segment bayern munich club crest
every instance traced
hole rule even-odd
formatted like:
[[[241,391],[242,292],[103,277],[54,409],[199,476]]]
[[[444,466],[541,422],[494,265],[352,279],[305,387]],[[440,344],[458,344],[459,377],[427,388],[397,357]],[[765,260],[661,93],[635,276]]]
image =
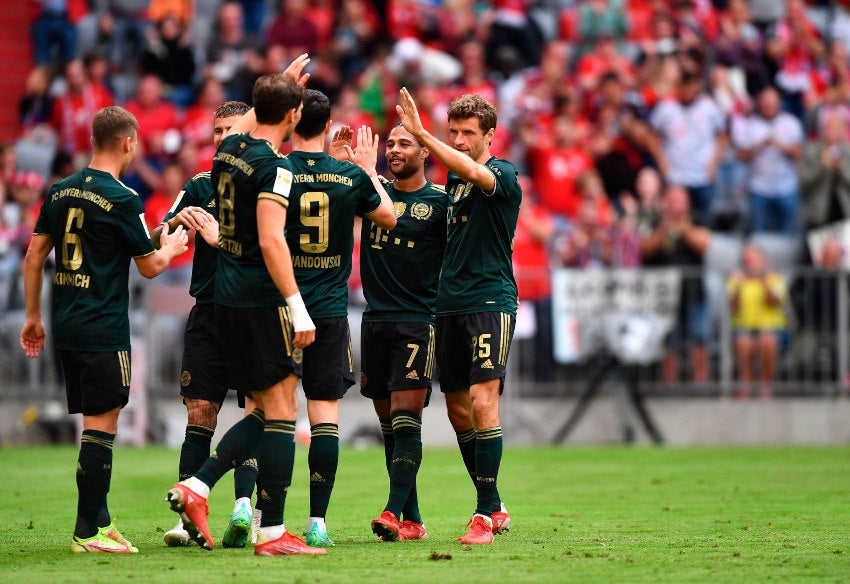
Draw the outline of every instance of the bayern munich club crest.
[[[411,210],[411,216],[419,220],[425,220],[429,219],[433,212],[433,208],[428,204],[419,202],[412,205]]]

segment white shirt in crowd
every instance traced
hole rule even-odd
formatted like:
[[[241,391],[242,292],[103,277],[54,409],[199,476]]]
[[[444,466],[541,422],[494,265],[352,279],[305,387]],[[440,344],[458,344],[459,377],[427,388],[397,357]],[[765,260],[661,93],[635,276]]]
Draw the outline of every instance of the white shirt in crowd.
[[[650,116],[650,123],[662,138],[662,149],[668,164],[666,179],[668,183],[694,187],[709,185],[712,182],[708,174],[708,167],[716,148],[718,136],[725,130],[725,116],[712,99],[707,96],[701,96],[691,104],[686,106],[675,99],[668,99],[658,104]]]
[[[798,192],[798,183],[797,160],[787,156],[775,145],[771,144],[759,149],[749,163],[748,186],[749,190],[762,196],[785,196]],[[801,144],[804,138],[804,132],[801,122],[794,116],[786,112],[781,112],[773,118],[769,120],[757,114],[734,119],[732,124],[731,139],[734,146],[741,149],[751,149],[768,140],[788,146]]]

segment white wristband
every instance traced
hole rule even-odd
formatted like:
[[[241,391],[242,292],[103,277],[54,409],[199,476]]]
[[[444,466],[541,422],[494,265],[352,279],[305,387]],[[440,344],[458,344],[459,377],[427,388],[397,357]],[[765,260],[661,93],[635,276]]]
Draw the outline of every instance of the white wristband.
[[[299,332],[314,330],[315,327],[302,298],[299,292],[285,299],[287,305],[289,309],[294,331]]]

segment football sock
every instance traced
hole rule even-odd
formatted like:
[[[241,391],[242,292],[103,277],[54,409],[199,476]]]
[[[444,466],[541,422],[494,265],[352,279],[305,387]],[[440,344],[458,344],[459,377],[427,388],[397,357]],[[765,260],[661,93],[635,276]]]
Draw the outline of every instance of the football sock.
[[[115,434],[108,433],[95,430],[83,430],[77,466],[76,479],[78,491],[77,517],[74,533],[78,538],[88,538],[94,536],[98,530],[98,519],[104,507],[111,477],[112,459],[112,451]]]
[[[413,521],[417,523],[423,523],[418,504],[418,496],[415,482],[414,482],[407,499],[403,507],[402,512],[403,519]]]
[[[311,426],[311,439],[308,457],[310,493],[310,516],[324,518],[326,515],[335,481],[339,457],[339,432],[337,424],[329,423],[322,423]]]
[[[493,509],[498,506],[500,499],[496,485],[503,447],[502,427],[498,426],[493,428],[485,429],[476,432],[476,448],[475,457],[477,473],[476,478],[477,502],[476,513],[490,517]]]
[[[254,456],[247,459],[234,470],[234,490],[236,499],[246,498],[250,501],[256,483],[258,472],[257,460]]]
[[[295,451],[295,421],[279,420],[267,420],[263,429],[259,453],[257,458],[259,470],[258,481],[260,488],[258,492],[258,500],[262,499],[262,508],[261,527],[277,526],[283,524],[283,519],[286,493],[291,483]]]
[[[185,433],[185,437],[181,449],[178,471],[178,481],[182,481],[194,475],[201,467],[209,456],[211,443],[214,432],[214,430],[198,425],[187,425]]]
[[[393,451],[395,444],[391,422],[381,422],[381,432],[383,437],[385,458],[387,472],[389,473],[391,465]]]
[[[476,474],[476,433],[474,429],[470,429],[465,431],[457,432],[457,440],[463,460],[469,475],[474,485]]]
[[[401,515],[416,480],[416,476],[422,459],[421,424],[421,418],[413,413],[402,411],[392,413],[392,424],[395,443],[390,470],[390,491],[386,509],[392,511],[397,517]]]
[[[262,410],[256,409],[229,428],[216,448],[193,476],[212,488],[218,480],[231,469],[242,463],[254,453],[263,435],[264,414]]]

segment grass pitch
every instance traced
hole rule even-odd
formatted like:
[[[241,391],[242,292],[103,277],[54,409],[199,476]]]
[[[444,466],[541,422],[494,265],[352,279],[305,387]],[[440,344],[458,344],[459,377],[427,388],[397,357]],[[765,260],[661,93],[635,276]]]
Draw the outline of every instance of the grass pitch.
[[[850,582],[850,448],[510,448],[505,451],[499,487],[512,515],[513,529],[490,546],[466,547],[456,541],[474,507],[474,491],[455,449],[426,450],[419,481],[420,503],[431,538],[420,542],[379,543],[370,532],[369,521],[381,512],[388,491],[382,449],[344,450],[327,524],[337,545],[324,557],[255,558],[251,549],[203,551],[197,548],[166,548],[161,533],[173,526],[176,518],[163,499],[176,474],[178,451],[159,448],[116,447],[110,506],[121,529],[142,551],[134,556],[79,555],[68,552],[76,505],[74,470],[77,452],[73,447],[0,449],[0,572],[3,582],[36,583],[152,582],[193,584],[272,582],[324,583],[509,582]],[[287,526],[295,532],[303,531],[307,510],[306,448],[298,445],[295,477],[287,501]],[[232,479],[226,476],[212,493],[210,526],[218,543],[232,507]]]

